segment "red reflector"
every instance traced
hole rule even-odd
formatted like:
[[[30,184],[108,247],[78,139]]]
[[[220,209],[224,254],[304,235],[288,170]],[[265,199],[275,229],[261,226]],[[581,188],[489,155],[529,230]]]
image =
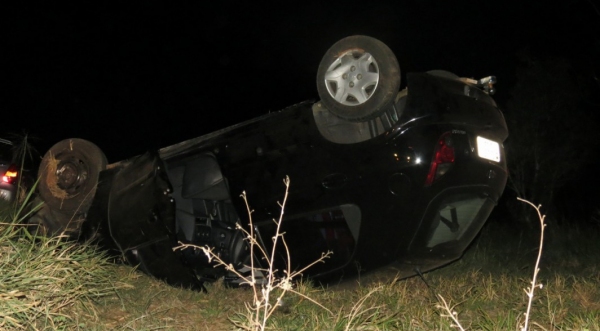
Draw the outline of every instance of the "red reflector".
[[[451,138],[451,133],[447,132],[440,137],[437,142],[433,160],[432,160],[425,184],[430,185],[438,178],[445,174],[451,164],[454,162],[455,158],[454,148],[452,147]]]

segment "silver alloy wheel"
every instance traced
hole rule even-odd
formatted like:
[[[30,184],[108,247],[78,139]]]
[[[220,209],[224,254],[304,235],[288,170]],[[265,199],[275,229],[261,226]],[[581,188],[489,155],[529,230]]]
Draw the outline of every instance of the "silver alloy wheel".
[[[322,103],[328,111],[339,118],[353,122],[364,122],[382,116],[391,106],[400,87],[400,69],[396,58],[392,50],[384,43],[372,37],[360,35],[354,35],[339,40],[328,49],[319,64],[317,75],[317,90]]]
[[[334,61],[329,67],[325,75],[325,85],[330,96],[342,105],[355,106],[365,103],[373,94],[377,88],[379,80],[379,67],[376,60],[370,53],[357,50],[349,50]]]

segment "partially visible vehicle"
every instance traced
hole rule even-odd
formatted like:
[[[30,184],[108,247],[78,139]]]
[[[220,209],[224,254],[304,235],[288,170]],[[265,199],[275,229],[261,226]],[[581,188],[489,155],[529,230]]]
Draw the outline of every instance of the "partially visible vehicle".
[[[218,131],[130,159],[107,165],[106,158],[98,146],[84,139],[69,139],[59,142],[46,153],[40,167],[39,197],[46,203],[44,209],[29,221],[50,232],[66,231],[75,235],[99,240],[104,246],[114,249],[139,269],[174,284],[201,289],[202,281],[224,277],[230,285],[240,281],[224,271],[216,274],[212,264],[198,250],[172,251],[178,242],[210,246],[237,270],[246,270],[250,260],[246,241],[236,225],[249,228],[249,215],[240,194],[246,191],[252,210],[253,229],[258,243],[266,250],[271,249],[275,228],[273,221],[280,213],[278,203],[285,190],[280,180],[289,175],[291,183],[282,229],[285,233],[291,260],[280,250],[279,269],[291,262],[291,269],[303,267],[320,257],[324,251],[333,251],[331,259],[310,268],[303,274],[314,279],[328,280],[398,262],[410,270],[428,271],[459,259],[482,227],[504,190],[507,174],[503,143],[509,134],[503,115],[490,95],[495,81],[493,76],[478,80],[463,78],[443,70],[407,74],[407,88],[400,90],[400,68],[392,51],[379,40],[364,36],[350,36],[334,44],[323,57],[317,73],[318,102],[303,102]]]
[[[15,200],[17,194],[19,182],[19,175],[20,169],[14,161],[13,148],[13,142],[6,139],[0,138],[0,199],[11,202]]]

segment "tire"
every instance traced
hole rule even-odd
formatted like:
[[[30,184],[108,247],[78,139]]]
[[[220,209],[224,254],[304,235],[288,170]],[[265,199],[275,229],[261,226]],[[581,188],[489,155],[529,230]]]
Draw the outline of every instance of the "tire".
[[[317,74],[317,88],[322,104],[333,114],[343,119],[356,122],[361,122],[373,119],[383,114],[388,106],[393,102],[400,86],[400,68],[395,56],[389,47],[379,40],[367,36],[357,35],[344,38],[335,43],[326,53],[320,62]]]
[[[84,220],[83,214],[74,215],[72,214],[68,215],[54,210],[48,205],[38,196],[32,202],[28,207],[31,208],[36,208],[36,210],[30,218],[26,221],[30,233],[49,237],[59,235],[65,235],[73,239],[77,239],[79,235],[81,226]]]
[[[38,186],[40,196],[51,209],[62,214],[76,214],[85,213],[90,206],[95,194],[98,181],[99,173],[106,168],[107,160],[103,152],[94,144],[86,140],[74,138],[61,141],[54,145],[43,157],[38,173],[40,178]]]

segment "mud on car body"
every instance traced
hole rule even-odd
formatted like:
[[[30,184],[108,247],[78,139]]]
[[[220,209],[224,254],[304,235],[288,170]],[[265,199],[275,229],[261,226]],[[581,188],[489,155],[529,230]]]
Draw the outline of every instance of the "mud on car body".
[[[148,273],[175,285],[201,288],[203,281],[223,278],[233,285],[238,279],[211,265],[203,254],[193,250],[173,251],[178,242],[212,246],[221,257],[241,271],[249,262],[247,245],[236,224],[247,227],[249,222],[246,206],[240,195],[245,190],[252,209],[253,226],[259,243],[268,249],[275,230],[272,220],[280,213],[278,203],[286,192],[281,180],[289,175],[291,183],[282,226],[291,255],[292,269],[301,267],[319,258],[324,251],[333,251],[332,258],[309,269],[304,276],[325,281],[356,273],[358,263],[364,271],[394,263],[406,266],[406,277],[415,270],[427,271],[457,260],[482,227],[504,190],[507,174],[503,143],[508,134],[504,118],[491,96],[495,79],[491,76],[480,80],[466,79],[442,70],[407,74],[407,86],[400,91],[400,69],[392,51],[380,41],[366,36],[353,36],[338,41],[325,54],[317,71],[317,85],[320,101],[304,102],[215,132],[109,165],[100,148],[84,139],[70,139],[57,143],[44,157],[40,170],[39,199],[45,201],[45,208],[29,221],[50,232],[67,231],[73,235],[96,239]]]

